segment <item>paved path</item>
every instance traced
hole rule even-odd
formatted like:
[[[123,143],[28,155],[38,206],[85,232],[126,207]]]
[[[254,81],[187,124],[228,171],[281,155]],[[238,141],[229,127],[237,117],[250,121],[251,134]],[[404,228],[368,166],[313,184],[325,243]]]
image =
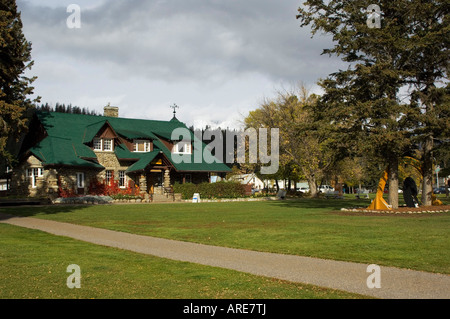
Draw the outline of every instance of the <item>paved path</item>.
[[[281,254],[258,252],[170,240],[72,224],[27,217],[16,217],[0,213],[0,222],[23,227],[35,229],[60,236],[64,236],[100,245],[109,246],[164,258],[230,269],[253,274],[347,291],[380,298],[423,299],[450,299],[450,276],[384,266],[380,268],[381,288],[367,288],[367,279],[372,273],[367,271],[368,264],[363,264]]]

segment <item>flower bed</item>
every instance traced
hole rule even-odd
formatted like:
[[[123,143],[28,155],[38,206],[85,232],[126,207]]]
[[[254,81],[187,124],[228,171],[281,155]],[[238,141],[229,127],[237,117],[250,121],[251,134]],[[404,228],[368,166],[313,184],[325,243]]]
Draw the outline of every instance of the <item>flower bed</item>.
[[[393,214],[416,214],[439,213],[443,213],[450,212],[450,205],[441,205],[437,206],[433,206],[413,207],[399,207],[398,209],[386,210],[376,210],[364,208],[342,208],[341,211],[354,212],[364,213]]]

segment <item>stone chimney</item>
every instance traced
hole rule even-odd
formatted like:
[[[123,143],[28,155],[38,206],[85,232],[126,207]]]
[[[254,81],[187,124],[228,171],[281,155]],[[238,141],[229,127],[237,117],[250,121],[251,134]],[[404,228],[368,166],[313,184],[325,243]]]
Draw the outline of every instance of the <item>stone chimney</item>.
[[[110,106],[109,102],[108,105],[104,107],[104,116],[111,117],[118,117],[119,112],[119,108],[114,106]]]

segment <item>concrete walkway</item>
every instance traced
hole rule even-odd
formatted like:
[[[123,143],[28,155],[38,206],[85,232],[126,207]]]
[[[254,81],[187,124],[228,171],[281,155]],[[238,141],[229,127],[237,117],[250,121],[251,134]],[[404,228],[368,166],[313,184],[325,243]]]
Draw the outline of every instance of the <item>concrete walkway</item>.
[[[379,298],[424,299],[450,299],[450,276],[383,266],[380,270],[381,288],[368,288],[367,281],[369,276],[373,276],[371,271],[367,272],[368,264],[363,264],[281,254],[259,252],[198,244],[132,234],[85,226],[27,217],[16,217],[0,213],[0,222],[27,228],[35,229],[59,236],[64,236],[92,243],[170,259],[235,270],[252,274],[346,291]]]

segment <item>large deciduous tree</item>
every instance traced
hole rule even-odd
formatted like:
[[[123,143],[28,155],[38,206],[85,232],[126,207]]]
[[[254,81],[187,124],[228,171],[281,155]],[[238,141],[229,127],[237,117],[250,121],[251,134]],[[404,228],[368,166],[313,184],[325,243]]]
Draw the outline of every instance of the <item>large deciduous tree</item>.
[[[303,177],[308,181],[312,198],[317,196],[317,187],[326,170],[333,162],[335,153],[330,148],[330,137],[325,127],[317,127],[314,125],[311,110],[315,105],[318,97],[310,93],[303,85],[299,85],[298,89],[289,91],[285,90],[278,91],[276,98],[264,101],[256,110],[250,112],[245,121],[246,127],[261,128],[279,128],[280,140],[279,144],[280,150],[280,167],[289,167],[297,172],[298,178]]]
[[[448,14],[449,8],[445,0],[422,1],[416,0],[411,1],[393,0],[388,1],[354,0],[334,1],[308,0],[298,9],[302,27],[311,25],[312,33],[323,32],[333,35],[334,47],[325,49],[324,53],[341,57],[343,61],[348,62],[348,69],[335,72],[320,82],[326,92],[320,102],[322,106],[319,117],[324,120],[333,122],[340,131],[361,142],[358,147],[379,155],[385,159],[389,169],[389,202],[394,208],[398,206],[398,159],[411,149],[413,142],[420,142],[423,150],[424,174],[423,194],[422,201],[424,205],[431,205],[431,190],[433,138],[449,132],[445,127],[448,104],[443,103],[446,90],[439,87],[439,81],[447,81],[449,58],[448,54],[449,32]],[[366,9],[373,4],[377,4],[382,11],[374,13],[379,14],[380,24],[375,26],[367,21],[375,17]]]
[[[19,135],[26,129],[27,121],[24,115],[27,110],[33,107],[33,103],[38,101],[38,98],[33,101],[26,96],[33,94],[33,88],[31,84],[35,79],[35,77],[28,78],[23,73],[33,65],[31,58],[31,43],[26,40],[22,30],[22,24],[20,14],[17,10],[17,6],[15,0],[1,0],[0,3],[0,158],[5,162],[11,164],[13,157],[14,142],[18,142]]]

